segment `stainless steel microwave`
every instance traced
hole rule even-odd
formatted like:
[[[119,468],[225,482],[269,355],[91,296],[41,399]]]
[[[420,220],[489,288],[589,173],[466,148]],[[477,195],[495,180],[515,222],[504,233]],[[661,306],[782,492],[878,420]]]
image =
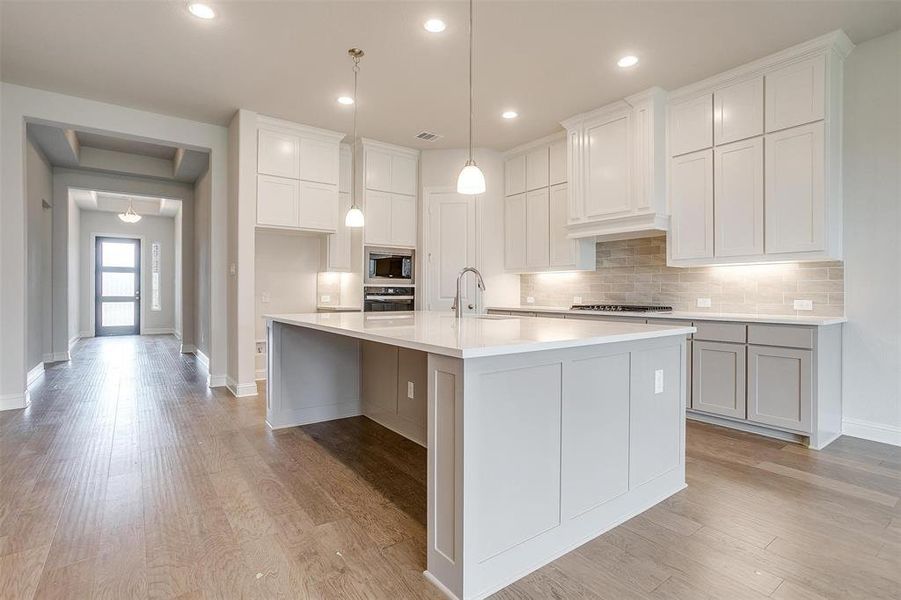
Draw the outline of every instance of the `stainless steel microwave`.
[[[366,247],[366,270],[364,283],[371,284],[385,284],[390,283],[394,285],[414,284],[414,251],[410,249],[403,249],[379,247]]]

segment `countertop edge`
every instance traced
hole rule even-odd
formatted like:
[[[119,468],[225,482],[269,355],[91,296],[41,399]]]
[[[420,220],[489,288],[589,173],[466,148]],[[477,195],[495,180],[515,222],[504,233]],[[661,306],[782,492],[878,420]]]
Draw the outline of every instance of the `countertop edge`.
[[[486,310],[527,312],[557,314],[568,314],[629,317],[640,318],[653,318],[678,320],[725,321],[783,325],[828,326],[847,322],[847,317],[801,317],[773,315],[758,315],[738,313],[694,313],[686,311],[679,311],[655,313],[587,311],[561,307],[537,306],[487,306]]]

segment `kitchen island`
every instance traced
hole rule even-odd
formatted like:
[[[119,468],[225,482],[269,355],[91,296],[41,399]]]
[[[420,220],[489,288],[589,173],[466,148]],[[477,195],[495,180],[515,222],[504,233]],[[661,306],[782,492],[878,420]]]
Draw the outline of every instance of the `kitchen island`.
[[[267,423],[279,428],[363,414],[427,447],[427,577],[451,598],[483,598],[677,492],[685,486],[684,453],[686,338],[694,327],[481,315],[458,318],[444,312],[267,315],[268,347]]]

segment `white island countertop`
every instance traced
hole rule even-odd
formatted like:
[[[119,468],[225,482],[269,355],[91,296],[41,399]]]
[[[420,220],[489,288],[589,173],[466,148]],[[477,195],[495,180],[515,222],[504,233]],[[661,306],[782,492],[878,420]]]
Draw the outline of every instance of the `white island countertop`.
[[[267,322],[276,322],[437,354],[459,358],[471,358],[566,348],[690,334],[695,332],[695,327],[561,319],[496,315],[471,315],[459,319],[446,312],[411,311],[407,312],[275,314],[263,315]]]
[[[574,310],[568,307],[562,307],[531,305],[512,305],[508,306],[489,306],[486,310],[495,311],[508,311],[557,314],[565,314],[630,317],[652,319],[664,319],[696,321],[725,321],[770,324],[786,324],[816,326],[825,326],[839,324],[846,322],[847,318],[843,316],[816,316],[732,313],[724,313],[697,311],[642,312],[616,311]]]

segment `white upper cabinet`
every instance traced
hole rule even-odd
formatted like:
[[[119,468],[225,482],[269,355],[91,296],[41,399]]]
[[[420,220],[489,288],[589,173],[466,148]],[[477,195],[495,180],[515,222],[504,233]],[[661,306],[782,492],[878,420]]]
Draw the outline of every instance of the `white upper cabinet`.
[[[763,138],[758,137],[715,148],[714,160],[714,203],[715,257],[736,257],[761,255],[764,251],[764,191],[763,187],[764,155]]]
[[[353,176],[352,169],[352,165],[351,148],[349,144],[341,144],[339,155],[339,192],[343,192],[352,193],[352,180]]]
[[[576,262],[576,249],[577,241],[569,238],[566,233],[568,201],[566,183],[554,185],[550,188],[549,201],[549,264],[550,268],[559,267],[572,267]]]
[[[321,268],[325,271],[334,272],[352,272],[352,249],[351,230],[344,225],[344,217],[351,206],[351,193],[341,191],[339,195],[338,210],[338,225],[336,233],[326,236],[325,243],[323,250],[325,260]]]
[[[505,242],[504,263],[507,270],[516,271],[523,270],[526,265],[526,239],[527,235],[526,226],[526,195],[522,193],[506,197],[504,205],[504,228]]]
[[[340,150],[335,153],[335,143],[331,141],[324,141],[316,139],[300,138],[300,180],[337,185],[339,177],[339,158]]]
[[[670,93],[669,128],[671,154],[668,184],[673,228],[669,245],[668,265],[680,266],[767,262],[842,260],[842,63],[854,46],[843,32],[836,31]],[[714,147],[712,213],[715,217],[712,248],[706,243],[711,222],[706,203],[699,203],[699,175],[684,157],[697,158],[696,154],[680,155],[687,146],[685,107],[709,95],[714,98]],[[689,237],[704,234],[693,244]]]
[[[631,111],[627,109],[621,112],[586,120],[583,130],[583,157],[586,174],[583,184],[583,215],[589,219],[629,211],[631,207],[631,148],[630,139]]]
[[[549,188],[545,188],[529,191],[526,195],[526,267],[543,269],[549,267]]]
[[[824,185],[824,140],[822,123],[816,123],[766,135],[766,236],[765,249],[768,254],[777,254],[822,251],[826,249],[826,203]]]
[[[564,139],[549,144],[549,185],[555,185],[567,182],[566,142]]]
[[[726,144],[751,137],[762,135],[764,131],[764,87],[763,76],[759,76],[746,81],[727,86],[717,90],[714,94],[714,137],[716,145]]]
[[[677,157],[671,162],[669,195],[672,209],[670,234],[668,240],[670,254],[673,259],[687,259],[712,258],[714,250],[714,228],[713,175],[713,150],[703,150],[698,152]]]
[[[300,191],[300,182],[296,180],[265,175],[257,175],[257,225],[282,228],[298,228],[298,222]]]
[[[766,131],[771,132],[820,120],[825,117],[825,67],[826,57],[822,55],[809,59],[800,61],[767,73],[766,78]]]
[[[548,146],[542,146],[529,152],[525,155],[526,161],[526,181],[527,191],[535,190],[541,188],[547,188],[549,180],[549,150]]]
[[[524,193],[526,190],[526,156],[523,154],[508,159],[505,164],[505,195],[509,196]]]
[[[362,146],[364,169],[362,177],[365,187],[363,240],[365,244],[393,247],[415,247],[417,241],[418,151],[371,140],[363,140]]]
[[[300,181],[300,200],[298,214],[298,227],[307,230],[320,230],[324,232],[336,232],[338,224],[338,191],[336,185],[304,181]]]
[[[295,179],[300,179],[300,138],[296,135],[265,129],[258,129],[258,154],[257,173]]]
[[[671,104],[669,111],[670,155],[675,156],[692,152],[711,147],[713,143],[713,103],[712,94],[707,93],[695,98]]]

